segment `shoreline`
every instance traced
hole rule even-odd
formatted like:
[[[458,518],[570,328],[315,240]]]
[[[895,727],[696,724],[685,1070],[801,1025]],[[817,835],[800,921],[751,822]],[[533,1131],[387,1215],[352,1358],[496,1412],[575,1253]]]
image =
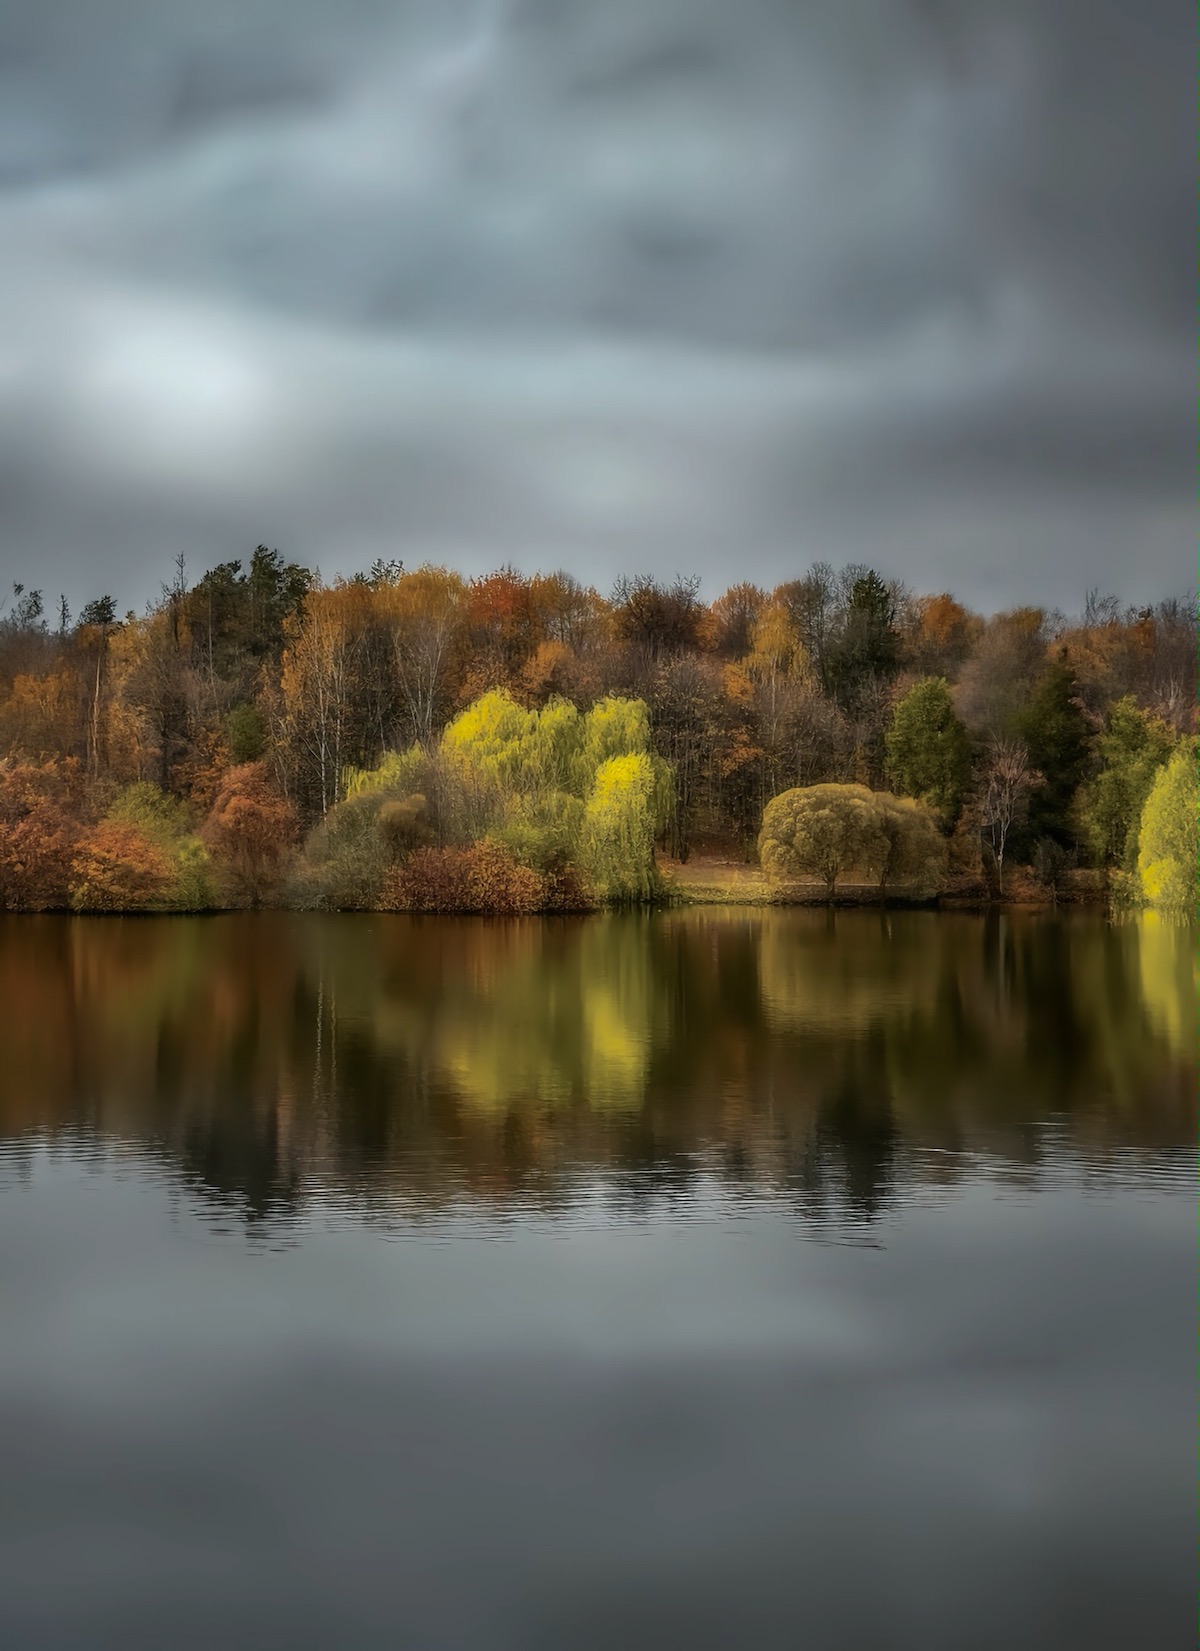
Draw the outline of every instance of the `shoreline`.
[[[670,903],[682,907],[826,907],[844,909],[905,909],[987,911],[999,909],[1053,910],[1061,906],[1100,908],[1112,905],[1112,891],[1105,880],[1086,873],[1073,885],[1057,892],[1029,886],[1028,878],[1021,878],[1013,894],[991,894],[979,878],[953,878],[949,887],[928,896],[898,890],[881,892],[877,884],[843,884],[830,895],[821,883],[771,885],[758,866],[721,859],[698,858],[687,863],[671,862],[662,868]]]
[[[498,911],[439,911],[370,907],[321,907],[281,903],[252,906],[236,905],[166,910],[141,907],[77,911],[67,908],[0,911],[0,918],[61,917],[94,920],[121,918],[157,919],[172,918],[214,918],[231,915],[282,914],[301,916],[379,916],[429,919],[474,917],[490,920],[557,920],[626,913],[663,914],[692,909],[761,910],[776,909],[961,912],[983,914],[995,911],[1051,912],[1062,909],[1102,910],[1113,906],[1109,895],[992,898],[982,895],[941,894],[925,897],[894,894],[881,897],[875,889],[843,889],[830,896],[819,890],[755,890],[742,893],[701,885],[666,890],[663,899],[652,902],[569,911],[546,910],[516,914]]]

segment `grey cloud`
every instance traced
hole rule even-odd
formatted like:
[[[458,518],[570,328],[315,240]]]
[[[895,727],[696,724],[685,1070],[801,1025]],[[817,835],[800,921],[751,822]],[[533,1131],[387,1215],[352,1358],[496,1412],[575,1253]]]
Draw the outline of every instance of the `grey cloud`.
[[[870,557],[918,585],[948,584],[979,603],[1069,599],[1092,583],[1153,596],[1186,580],[1192,497],[1190,99],[1184,26],[1163,0],[1129,11],[1068,0],[996,9],[944,4],[798,7],[778,0],[483,0],[451,4],[161,5],[150,20],[128,0],[37,6],[27,0],[0,19],[0,232],[10,253],[0,284],[0,544],[13,573],[86,594],[103,581],[131,602],[151,593],[178,547],[201,565],[267,539],[333,573],[380,553],[571,566],[604,582],[622,567],[698,568],[712,587],[748,573],[770,582],[819,554]]]

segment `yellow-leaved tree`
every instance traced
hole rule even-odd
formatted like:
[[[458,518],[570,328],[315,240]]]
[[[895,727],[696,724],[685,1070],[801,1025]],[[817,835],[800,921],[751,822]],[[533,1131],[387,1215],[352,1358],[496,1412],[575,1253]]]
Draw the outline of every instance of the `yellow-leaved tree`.
[[[490,689],[449,723],[435,749],[386,754],[374,770],[349,769],[341,777],[344,797],[309,838],[303,887],[294,891],[303,903],[420,909],[420,877],[438,886],[429,909],[481,909],[461,904],[468,871],[463,851],[490,844],[504,851],[511,863],[543,878],[546,909],[580,910],[600,899],[619,903],[649,899],[658,888],[653,842],[670,818],[671,776],[667,764],[650,750],[650,719],[644,701],[609,696],[583,714],[570,701],[553,695],[541,708],[521,705],[506,689]]]
[[[1197,874],[1200,827],[1200,789],[1198,785],[1196,741],[1189,740],[1182,742],[1168,762],[1158,771],[1143,808],[1139,833],[1138,870],[1144,899],[1159,909],[1195,914],[1197,907]]]
[[[482,696],[447,728],[440,746],[449,807],[460,840],[492,836],[506,846],[518,861],[544,871],[567,862],[586,872],[598,895],[613,902],[649,899],[657,887],[653,843],[669,815],[670,775],[665,763],[651,752],[649,718],[645,702],[608,696],[583,715],[568,701],[555,697],[539,710],[523,708],[505,690],[494,690]]]
[[[670,805],[670,779],[661,760],[644,751],[609,758],[598,770],[586,807],[581,855],[588,874],[607,899],[618,904],[650,901],[658,888],[653,849],[655,836],[665,823]]]

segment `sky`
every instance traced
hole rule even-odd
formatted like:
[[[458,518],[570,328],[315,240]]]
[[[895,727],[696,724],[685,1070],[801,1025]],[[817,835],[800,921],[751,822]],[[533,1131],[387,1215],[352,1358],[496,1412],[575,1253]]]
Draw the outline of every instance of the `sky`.
[[[110,590],[124,609],[154,597],[181,552],[192,574],[265,543],[331,577],[385,559],[568,570],[606,590],[618,573],[700,573],[707,597],[744,578],[770,586],[818,561],[867,561],[919,591],[951,590],[985,612],[1032,600],[1076,611],[1093,585],[1138,602],[1185,591],[1196,570],[1194,18],[1168,0],[421,0],[4,0],[0,28],[0,575],[80,602]]]

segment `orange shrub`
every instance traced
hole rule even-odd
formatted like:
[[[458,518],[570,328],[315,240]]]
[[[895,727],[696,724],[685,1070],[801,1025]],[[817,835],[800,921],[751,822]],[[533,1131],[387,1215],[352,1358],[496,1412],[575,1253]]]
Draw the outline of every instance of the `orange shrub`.
[[[0,761],[0,909],[27,910],[65,909],[69,902],[72,858],[78,841],[79,779],[77,765],[70,760],[36,765]]]
[[[110,820],[93,828],[83,836],[72,862],[71,906],[78,911],[109,912],[152,908],[167,892],[175,879],[172,865],[164,852],[135,825]]]

